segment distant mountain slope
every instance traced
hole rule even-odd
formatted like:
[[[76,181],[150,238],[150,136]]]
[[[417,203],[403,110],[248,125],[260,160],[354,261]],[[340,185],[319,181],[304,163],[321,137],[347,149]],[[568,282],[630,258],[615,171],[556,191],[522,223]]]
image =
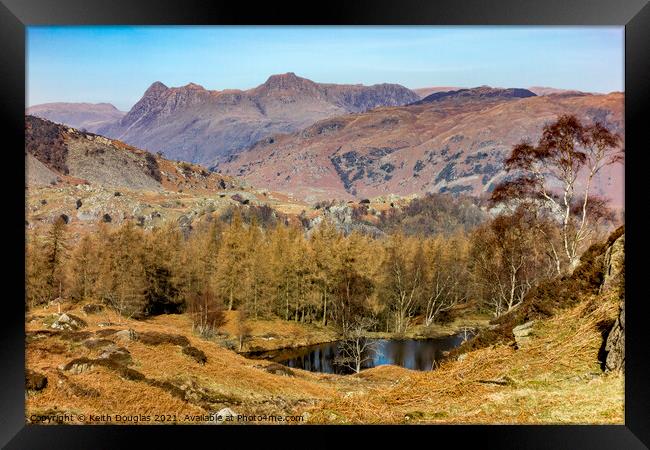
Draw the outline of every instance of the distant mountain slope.
[[[126,113],[117,109],[112,104],[106,103],[48,103],[31,106],[27,109],[26,114],[32,115],[58,123],[63,124],[79,129],[84,129],[90,132],[94,132],[101,127],[120,120]]]
[[[532,97],[536,95],[527,89],[515,88],[502,89],[498,88],[494,88],[487,86],[482,86],[476,88],[437,92],[431,94],[419,101],[415,104],[421,104],[453,99],[459,101],[473,101],[492,98],[512,99]]]
[[[587,121],[600,120],[616,132],[623,133],[623,94],[559,96],[537,96],[526,90],[497,90],[482,87],[453,93],[434,94],[410,106],[375,109],[366,113],[346,115],[321,121],[296,133],[274,136],[258,143],[247,151],[217,165],[216,169],[224,174],[240,176],[256,186],[289,193],[310,201],[337,197],[351,199],[391,194],[406,195],[429,192],[461,192],[477,195],[488,191],[506,175],[503,170],[503,160],[514,144],[525,138],[537,139],[544,125],[564,113],[572,113]],[[623,169],[619,166],[602,171],[594,189],[599,194],[609,196],[620,207],[623,203]]]
[[[551,95],[556,95],[573,94],[571,95],[580,94],[585,94],[582,92],[577,90],[573,90],[561,89],[549,87],[534,86],[527,89],[533,92],[538,96]]]
[[[457,90],[462,89],[461,87],[443,86],[434,86],[430,87],[427,87],[412,89],[415,93],[419,95],[421,99],[426,97],[434,93],[439,92],[444,92]]]
[[[151,151],[161,151],[168,158],[208,164],[239,151],[272,134],[293,132],[328,117],[367,110],[380,106],[404,105],[418,100],[419,96],[411,90],[397,84],[381,84],[372,86],[323,84],[299,77],[292,73],[271,76],[264,84],[246,91],[236,90],[211,91],[192,83],[185,86],[170,88],[159,82],[152,83],[143,96],[123,118],[117,122],[97,128],[99,133]]]

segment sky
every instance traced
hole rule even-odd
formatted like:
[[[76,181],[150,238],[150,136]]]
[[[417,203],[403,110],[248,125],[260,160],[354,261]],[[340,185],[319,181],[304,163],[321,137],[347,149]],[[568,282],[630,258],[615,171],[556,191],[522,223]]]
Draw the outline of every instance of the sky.
[[[396,83],[412,88],[435,86],[473,87],[483,85],[498,87],[519,87],[542,86],[602,93],[624,90],[624,27],[477,27],[473,26],[343,27],[143,26],[29,26],[27,33],[27,106],[51,102],[108,102],[127,112],[155,80],[170,86],[180,86],[193,82],[212,90],[252,88],[262,83],[272,74],[291,72],[317,82],[358,84]]]

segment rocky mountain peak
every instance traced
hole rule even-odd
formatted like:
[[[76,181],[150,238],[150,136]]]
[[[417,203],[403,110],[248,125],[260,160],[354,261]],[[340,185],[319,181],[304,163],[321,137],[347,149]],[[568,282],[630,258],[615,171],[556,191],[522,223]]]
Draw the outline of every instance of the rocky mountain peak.
[[[163,92],[169,89],[166,85],[159,81],[156,81],[145,91],[144,96],[157,96],[161,94]]]
[[[202,86],[198,84],[191,82],[186,85],[182,87],[183,89],[196,90],[204,90],[206,89]]]
[[[271,75],[262,86],[270,90],[287,90],[308,87],[314,87],[317,85],[312,81],[298,76],[292,72],[286,72],[288,73]]]

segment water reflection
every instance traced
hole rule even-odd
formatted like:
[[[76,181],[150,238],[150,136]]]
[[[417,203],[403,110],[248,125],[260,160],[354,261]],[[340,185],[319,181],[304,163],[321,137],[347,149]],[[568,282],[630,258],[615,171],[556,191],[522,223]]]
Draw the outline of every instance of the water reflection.
[[[409,339],[399,340],[379,339],[373,340],[375,349],[368,360],[361,367],[365,369],[386,364],[398,365],[406,368],[423,371],[432,370],[435,362],[439,362],[444,357],[443,352],[450,350],[460,345],[465,337],[462,333],[448,337],[432,339]],[[352,371],[335,363],[335,359],[339,350],[339,342],[332,342],[293,349],[282,350],[274,353],[272,360],[292,368],[297,368],[317,372],[344,374]]]

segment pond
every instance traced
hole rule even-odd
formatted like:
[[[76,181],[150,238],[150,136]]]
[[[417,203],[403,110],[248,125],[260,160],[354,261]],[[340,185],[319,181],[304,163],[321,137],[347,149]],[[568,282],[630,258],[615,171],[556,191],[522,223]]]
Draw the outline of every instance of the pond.
[[[470,338],[471,334],[460,333],[446,337],[426,339],[369,339],[371,349],[364,354],[365,361],[361,367],[365,369],[387,364],[398,365],[409,369],[425,371],[432,370],[435,362],[441,361],[444,357],[444,353],[460,345],[465,338]],[[337,356],[341,354],[340,341],[325,343],[308,346],[278,350],[255,354],[256,358],[268,359],[290,367],[316,372],[343,374],[351,374],[352,370],[338,363]]]

